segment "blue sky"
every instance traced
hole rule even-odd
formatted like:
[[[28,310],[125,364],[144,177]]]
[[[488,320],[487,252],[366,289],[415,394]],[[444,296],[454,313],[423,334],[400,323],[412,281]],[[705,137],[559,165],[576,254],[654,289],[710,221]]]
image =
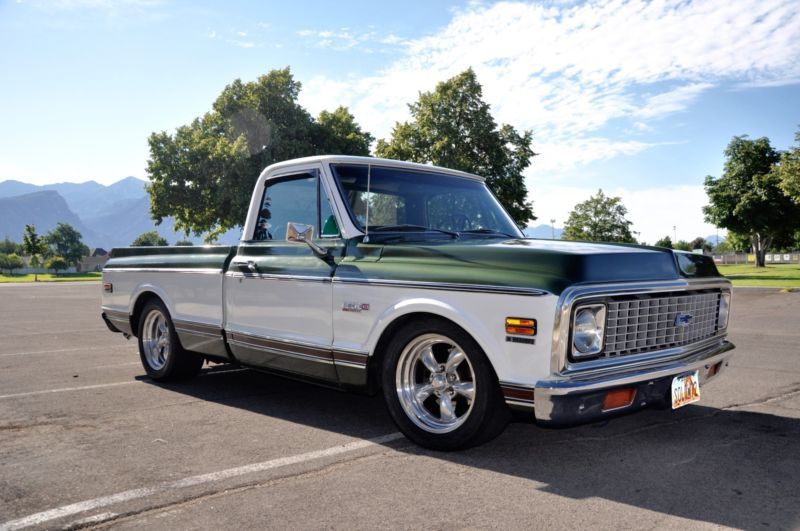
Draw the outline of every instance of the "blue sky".
[[[206,112],[223,87],[234,79],[251,80],[273,68],[289,65],[302,85],[301,103],[313,113],[347,104],[360,124],[379,138],[388,136],[395,121],[407,119],[406,104],[438,82],[473,66],[498,121],[533,131],[536,157],[526,176],[538,221],[562,225],[571,207],[599,189],[621,196],[642,239],[650,242],[674,230],[682,240],[716,232],[702,221],[703,176],[721,174],[724,148],[733,135],[768,136],[776,148],[787,149],[800,125],[800,11],[795,0],[611,2],[184,2],[165,0],[0,0],[0,118],[0,178],[39,183],[94,180],[108,184],[129,175],[146,178],[147,136],[154,130],[171,130]]]

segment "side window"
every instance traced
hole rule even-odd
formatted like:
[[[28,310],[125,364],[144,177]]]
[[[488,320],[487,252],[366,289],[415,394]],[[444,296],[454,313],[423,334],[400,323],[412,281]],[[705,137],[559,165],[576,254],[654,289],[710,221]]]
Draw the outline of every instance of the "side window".
[[[318,198],[319,180],[315,172],[269,181],[265,189],[253,239],[258,240],[285,240],[287,224],[293,222],[314,225],[314,235],[319,234]]]

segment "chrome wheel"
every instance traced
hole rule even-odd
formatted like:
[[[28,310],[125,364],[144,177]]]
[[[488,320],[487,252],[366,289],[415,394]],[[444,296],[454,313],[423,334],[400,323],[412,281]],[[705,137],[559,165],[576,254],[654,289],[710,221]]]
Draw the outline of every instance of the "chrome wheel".
[[[171,339],[169,327],[166,317],[159,309],[153,309],[147,315],[143,325],[141,339],[143,352],[147,363],[153,370],[158,371],[164,367],[171,352]]]
[[[476,388],[475,372],[464,350],[450,338],[437,334],[427,334],[416,337],[408,343],[400,354],[396,368],[396,388],[401,406],[410,420],[419,427],[430,433],[447,433],[456,429],[466,421],[472,411]]]

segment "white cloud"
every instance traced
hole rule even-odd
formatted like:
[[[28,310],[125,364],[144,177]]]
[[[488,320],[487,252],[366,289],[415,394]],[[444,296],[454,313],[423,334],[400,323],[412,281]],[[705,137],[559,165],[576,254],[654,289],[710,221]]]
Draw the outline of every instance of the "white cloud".
[[[631,0],[626,2],[590,2],[583,4],[533,4],[506,2],[490,5],[474,4],[457,11],[449,24],[436,33],[402,43],[403,55],[390,66],[374,75],[349,79],[318,77],[305,84],[301,100],[313,113],[342,104],[349,106],[362,125],[379,138],[389,136],[394,123],[408,118],[407,103],[416,100],[418,92],[433,89],[436,83],[473,66],[484,89],[484,96],[498,121],[534,131],[535,149],[543,154],[535,159],[531,174],[561,175],[576,164],[623,154],[637,153],[653,145],[643,142],[605,138],[602,130],[615,120],[628,120],[627,131],[648,131],[650,121],[687,109],[698,96],[722,84],[777,84],[800,78],[800,13],[795,0],[764,0],[704,2]],[[348,31],[319,33],[308,29],[300,35],[319,39],[327,46],[349,46],[359,38]]]
[[[655,188],[644,190],[633,190],[625,188],[603,188],[604,193],[609,196],[621,198],[623,204],[628,210],[627,218],[633,223],[632,230],[638,233],[637,239],[652,244],[668,234],[673,239],[673,226],[678,239],[689,241],[699,236],[704,237],[715,234],[717,229],[713,225],[703,222],[702,207],[707,204],[707,197],[702,186],[675,186]],[[597,193],[598,189],[541,184],[529,186],[538,220],[532,224],[549,223],[554,218],[556,227],[562,227],[574,206]],[[719,235],[724,235],[725,231],[721,230]]]
[[[334,30],[327,30],[305,29],[295,32],[299,36],[305,38],[310,45],[317,48],[326,48],[338,51],[346,51],[356,49],[369,54],[375,50],[374,45],[381,45],[395,47],[406,42],[395,34],[383,35],[375,31],[373,26],[368,26],[369,31],[356,32],[347,27]]]

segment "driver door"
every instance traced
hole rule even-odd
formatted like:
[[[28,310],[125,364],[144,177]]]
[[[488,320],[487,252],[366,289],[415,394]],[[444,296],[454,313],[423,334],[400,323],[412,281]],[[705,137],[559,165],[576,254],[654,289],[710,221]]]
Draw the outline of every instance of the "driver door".
[[[335,267],[333,260],[325,261],[314,254],[307,244],[286,242],[287,224],[301,223],[313,226],[313,242],[332,250],[332,257],[341,254],[342,243],[324,184],[320,176],[320,169],[316,168],[289,175],[271,178],[266,181],[256,228],[248,240],[242,242],[227,271],[225,297],[228,339],[235,357],[244,364],[330,381],[337,380],[331,349],[333,340],[332,319],[332,278]]]

